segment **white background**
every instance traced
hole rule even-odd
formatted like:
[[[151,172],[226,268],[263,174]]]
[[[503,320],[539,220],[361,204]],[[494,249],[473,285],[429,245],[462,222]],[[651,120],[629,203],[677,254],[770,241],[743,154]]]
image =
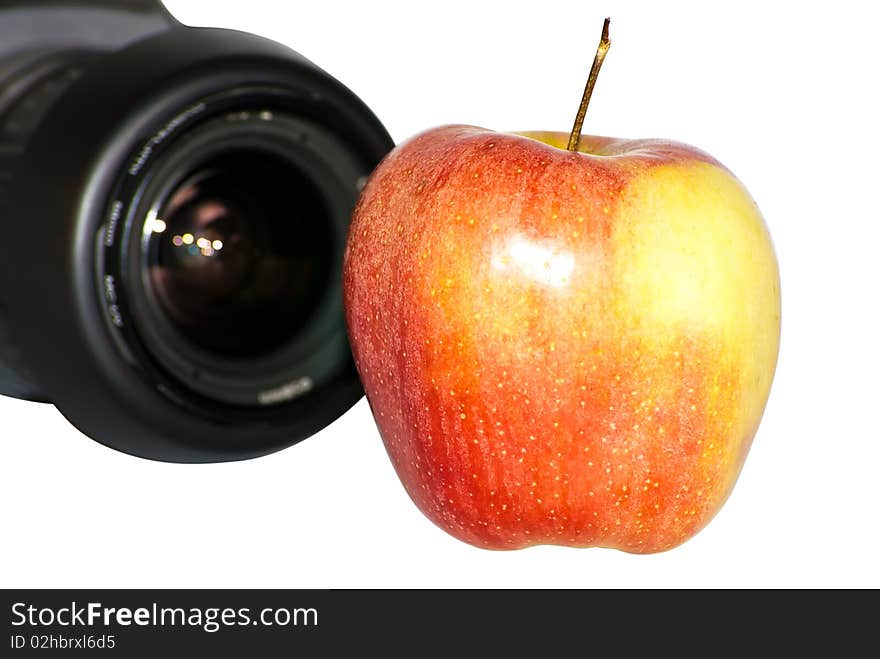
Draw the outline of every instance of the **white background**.
[[[204,466],[163,465],[116,454],[79,434],[53,408],[0,398],[0,587],[723,587],[880,586],[880,456],[878,358],[880,129],[878,16],[869,3],[531,2],[313,2],[168,0],[168,6],[186,23],[232,27],[265,35],[289,44],[349,85],[375,110],[398,141],[433,125],[464,121],[500,130],[569,129],[605,15],[612,16],[612,46],[587,119],[586,132],[624,137],[667,137],[695,144],[719,158],[743,180],[764,212],[778,252],[783,284],[783,339],[776,380],[762,425],[733,496],[711,524],[687,544],[664,554],[639,557],[609,550],[546,547],[503,553],[472,549],[433,526],[410,502],[390,465],[365,401],[324,432],[289,450],[252,462]]]

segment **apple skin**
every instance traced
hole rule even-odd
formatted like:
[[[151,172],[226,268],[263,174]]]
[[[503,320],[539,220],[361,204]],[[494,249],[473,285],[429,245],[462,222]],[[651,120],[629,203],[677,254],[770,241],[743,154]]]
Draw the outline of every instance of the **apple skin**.
[[[354,213],[344,263],[345,308],[354,357],[385,446],[406,491],[425,515],[456,538],[483,548],[511,549],[540,544],[610,547],[639,554],[669,550],[693,536],[715,515],[732,490],[764,410],[775,369],[779,343],[780,299],[778,267],[770,238],[758,208],[738,180],[715,160],[693,147],[666,141],[582,137],[578,153],[566,152],[567,133],[504,134],[469,126],[447,126],[426,131],[394,149],[373,174]]]

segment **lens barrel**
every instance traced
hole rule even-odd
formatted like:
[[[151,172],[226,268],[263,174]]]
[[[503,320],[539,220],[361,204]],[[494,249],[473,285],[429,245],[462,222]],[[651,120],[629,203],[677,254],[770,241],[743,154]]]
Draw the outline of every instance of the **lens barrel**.
[[[255,36],[228,30],[189,28],[170,23],[119,48],[90,44],[6,54],[0,65],[0,291],[0,389],[7,395],[50,401],[82,432],[107,445],[140,457],[179,462],[206,462],[252,458],[289,446],[331,423],[362,396],[346,337],[341,291],[341,262],[350,215],[365,179],[394,143],[365,104],[339,82],[288,48]]]

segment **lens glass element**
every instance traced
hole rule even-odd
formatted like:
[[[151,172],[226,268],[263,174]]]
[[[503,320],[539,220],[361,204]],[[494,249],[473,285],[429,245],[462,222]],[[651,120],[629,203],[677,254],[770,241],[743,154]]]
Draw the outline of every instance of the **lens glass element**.
[[[184,337],[203,350],[228,358],[249,358],[273,352],[297,334],[315,312],[328,285],[333,256],[332,222],[328,218],[329,212],[317,187],[300,171],[286,160],[263,151],[230,152],[203,164],[185,177],[148,219],[147,268],[153,296],[170,322]]]

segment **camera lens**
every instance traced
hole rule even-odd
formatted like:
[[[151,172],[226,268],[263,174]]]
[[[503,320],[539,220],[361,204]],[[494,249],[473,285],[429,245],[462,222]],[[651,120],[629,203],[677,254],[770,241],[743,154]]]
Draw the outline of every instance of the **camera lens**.
[[[329,284],[333,245],[330,212],[318,188],[301,172],[279,157],[253,152],[234,152],[218,157],[187,177],[150,218],[147,252],[150,288],[165,315],[184,338],[198,347],[222,357],[245,359],[272,353],[297,334],[312,317]]]
[[[358,97],[322,70],[280,44],[236,31],[180,27],[155,3],[143,1],[155,10],[146,24],[122,3],[100,3],[84,11],[82,22],[56,31],[47,23],[41,49],[0,60],[0,276],[0,393],[50,401],[81,431],[102,443],[137,456],[175,462],[211,462],[254,458],[290,446],[329,425],[363,396],[348,342],[342,300],[342,260],[350,217],[365,180],[394,144],[381,124]],[[103,42],[92,26],[97,13],[129,36],[125,43]]]
[[[116,289],[117,307],[127,309],[131,324],[120,333],[128,345],[143,351],[144,361],[175,395],[204,410],[220,404],[259,409],[259,413],[327,384],[350,366],[341,297],[341,260],[349,217],[357,199],[363,168],[332,133],[314,121],[283,110],[274,91],[255,89],[249,100],[264,103],[249,110],[225,108],[230,99],[212,99],[211,104],[223,109],[212,116],[193,118],[191,126],[177,128],[178,136],[145,156],[136,151],[130,166],[138,175],[124,177],[119,197],[130,200],[117,222],[128,237],[99,252]]]

